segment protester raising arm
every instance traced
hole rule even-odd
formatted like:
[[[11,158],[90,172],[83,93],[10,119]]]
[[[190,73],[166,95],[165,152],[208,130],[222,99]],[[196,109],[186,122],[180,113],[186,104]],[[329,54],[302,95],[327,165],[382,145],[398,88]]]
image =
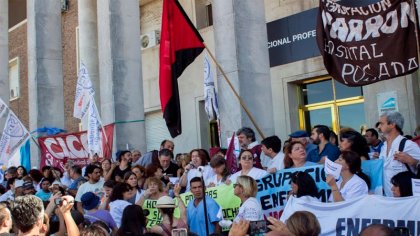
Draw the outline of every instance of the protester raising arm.
[[[68,196],[62,196],[62,203],[59,209],[63,216],[65,224],[67,228],[67,236],[79,236],[80,234],[79,230],[75,222],[72,217],[70,212],[73,207],[74,203],[74,198],[71,196],[66,195]]]

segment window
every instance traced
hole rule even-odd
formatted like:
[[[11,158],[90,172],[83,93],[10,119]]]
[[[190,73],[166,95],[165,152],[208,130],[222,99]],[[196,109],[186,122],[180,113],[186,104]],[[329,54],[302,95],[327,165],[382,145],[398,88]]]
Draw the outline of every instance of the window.
[[[305,82],[301,85],[300,94],[302,101],[299,111],[300,115],[300,128],[310,132],[313,126],[320,124],[326,125],[332,130],[338,133],[341,128],[347,127],[355,129],[356,131],[363,132],[366,127],[364,105],[363,91],[361,87],[348,87],[331,79],[327,79],[323,78]]]
[[[211,4],[209,0],[197,0],[195,1],[196,19],[196,25],[197,29],[202,29],[213,25],[212,5]]]
[[[18,98],[19,98],[20,94],[19,72],[19,59],[17,58],[15,58],[10,61],[9,62],[9,80],[10,96],[10,100],[14,100]]]

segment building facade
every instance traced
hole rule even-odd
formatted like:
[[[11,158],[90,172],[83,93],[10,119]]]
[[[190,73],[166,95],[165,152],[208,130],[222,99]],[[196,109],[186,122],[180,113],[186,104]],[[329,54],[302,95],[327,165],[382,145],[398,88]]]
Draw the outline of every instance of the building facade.
[[[314,28],[316,19],[311,19],[319,2],[314,0],[179,0],[182,6],[201,34],[209,51],[214,54],[223,71],[216,70],[216,64],[211,61],[219,98],[220,120],[218,129],[217,122],[208,120],[204,107],[203,68],[204,52],[189,66],[178,80],[181,104],[183,133],[174,139],[176,153],[185,152],[198,147],[208,148],[217,144],[226,147],[226,138],[243,125],[255,128],[235,97],[224,79],[223,73],[229,78],[265,136],[276,134],[284,140],[293,131],[299,129],[310,130],[315,124],[325,124],[337,132],[343,127],[351,127],[359,131],[375,126],[384,102],[394,98],[395,108],[405,116],[404,133],[411,134],[420,122],[420,84],[418,71],[406,76],[361,87],[350,88],[330,79],[318,50],[314,50],[315,41]],[[84,123],[72,117],[78,67],[81,62],[87,66],[96,91],[95,98],[104,124],[116,123],[114,149],[139,149],[143,152],[158,148],[161,141],[170,137],[165,125],[160,108],[158,80],[159,58],[159,35],[163,0],[100,0],[70,0],[66,1],[34,0],[1,0],[1,4],[9,9],[8,22],[0,21],[0,29],[8,28],[8,38],[0,37],[0,58],[8,55],[8,75],[3,76],[0,82],[1,99],[9,101],[10,106],[30,131],[43,126],[56,126],[74,132],[84,128]],[[289,59],[279,58],[278,50],[288,53]],[[5,66],[6,59],[0,61]],[[36,154],[36,144],[32,151]],[[38,159],[34,156],[34,164]]]

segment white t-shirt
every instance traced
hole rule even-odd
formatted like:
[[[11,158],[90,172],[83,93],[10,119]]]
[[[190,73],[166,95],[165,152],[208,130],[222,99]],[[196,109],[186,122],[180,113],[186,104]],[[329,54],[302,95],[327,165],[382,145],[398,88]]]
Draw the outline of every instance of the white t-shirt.
[[[241,219],[251,221],[256,221],[263,220],[263,215],[262,208],[259,201],[255,198],[253,197],[249,197],[240,207],[238,213],[234,220],[235,222],[239,222]]]
[[[272,164],[272,159],[264,154],[264,152],[261,152],[260,157],[262,167],[267,168]]]
[[[401,172],[407,171],[406,165],[399,161],[394,159],[394,155],[396,151],[398,151],[401,140],[405,137],[398,135],[394,140],[391,145],[390,151],[386,156],[387,146],[387,142],[385,141],[380,154],[380,158],[384,159],[383,187],[384,187],[385,196],[392,197],[393,195],[391,189],[392,185],[390,181],[393,176]],[[415,159],[420,160],[420,150],[419,146],[415,143],[409,140],[407,140],[405,144],[403,152],[409,154]],[[414,168],[410,168],[415,172],[417,170]]]
[[[186,192],[190,191],[190,182],[192,178],[197,177],[201,177],[201,172],[196,168],[189,170],[187,174],[187,179]],[[203,177],[206,186],[208,185],[207,180],[215,175],[214,171],[213,170],[210,166],[211,165],[206,165],[205,167],[204,165]]]
[[[253,178],[255,180],[259,179],[267,175],[268,173],[267,171],[257,168],[253,167],[248,173],[247,176],[249,176]],[[236,183],[237,177],[242,175],[241,171],[239,171],[232,175],[231,175],[229,179],[230,179],[232,183]]]
[[[81,202],[81,198],[84,193],[91,192],[95,193],[95,194],[101,198],[104,194],[103,187],[104,182],[103,179],[100,179],[97,183],[93,184],[87,182],[81,185],[77,191],[76,198],[75,196],[75,201]]]
[[[121,221],[124,209],[126,209],[124,208],[132,204],[127,201],[123,200],[116,200],[114,201],[109,203],[110,209],[110,213],[116,224],[118,228],[121,226]]]
[[[368,187],[365,181],[358,176],[358,175],[354,174],[353,177],[344,184],[343,188],[340,189],[341,184],[342,182],[342,178],[338,181],[337,182],[337,186],[340,192],[342,197],[344,200],[348,200],[356,198],[360,196],[367,195],[368,193]],[[329,200],[330,202],[334,202],[333,195],[334,194],[331,194]]]
[[[206,185],[208,185],[212,183],[216,184],[215,185],[215,186],[219,186],[225,183],[222,182],[223,177],[219,180],[218,181],[217,176],[215,173],[214,175],[205,181]],[[226,179],[226,180],[230,178],[229,177],[227,178]]]
[[[284,154],[281,152],[279,152],[272,160],[270,165],[269,165],[267,169],[276,168],[277,171],[285,168],[284,163]]]

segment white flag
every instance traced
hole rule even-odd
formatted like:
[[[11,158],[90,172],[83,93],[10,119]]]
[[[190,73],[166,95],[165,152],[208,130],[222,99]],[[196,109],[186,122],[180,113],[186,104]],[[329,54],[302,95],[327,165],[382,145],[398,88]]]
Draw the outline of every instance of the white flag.
[[[6,111],[7,110],[7,106],[1,98],[0,99],[0,119]]]
[[[207,114],[210,121],[216,118],[217,120],[219,117],[219,112],[218,107],[217,94],[215,88],[214,80],[210,62],[207,54],[206,52],[204,59],[204,92],[205,106],[205,110]]]
[[[89,76],[88,71],[84,64],[82,63],[81,62],[78,78],[76,89],[76,93],[75,97],[74,108],[73,116],[76,118],[81,119],[85,116],[89,107],[89,103],[90,99],[95,93],[94,89]]]
[[[8,159],[12,157],[17,150],[19,150],[20,146],[24,144],[30,138],[30,134],[24,126],[11,110],[8,115],[1,139],[0,140],[0,163],[7,163]]]
[[[93,97],[91,97],[89,105],[88,129],[87,131],[88,141],[88,147],[90,154],[101,153],[102,146],[101,143],[101,134],[99,129],[101,125],[101,123],[96,104]]]

